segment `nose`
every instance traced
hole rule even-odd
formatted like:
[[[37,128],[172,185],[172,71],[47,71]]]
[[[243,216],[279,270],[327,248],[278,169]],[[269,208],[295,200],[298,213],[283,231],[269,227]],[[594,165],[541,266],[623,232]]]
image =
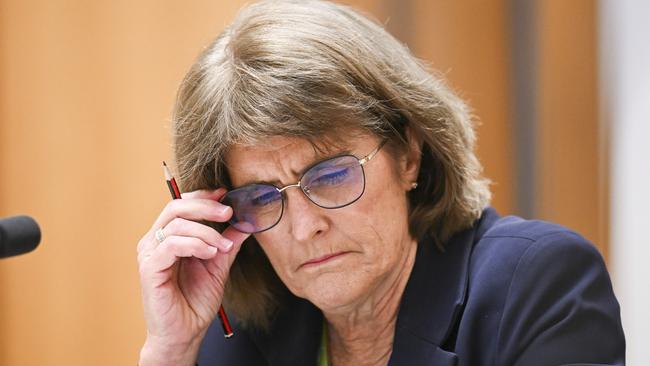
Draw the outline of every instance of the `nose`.
[[[299,242],[309,242],[322,235],[330,228],[331,223],[327,215],[326,210],[311,202],[307,196],[297,186],[296,189],[289,189],[285,191],[286,197],[286,203],[283,220],[287,220],[292,237]]]

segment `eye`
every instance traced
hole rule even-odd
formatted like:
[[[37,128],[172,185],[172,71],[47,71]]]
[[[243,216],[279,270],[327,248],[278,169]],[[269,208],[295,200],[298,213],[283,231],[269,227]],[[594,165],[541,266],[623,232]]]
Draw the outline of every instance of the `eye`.
[[[276,193],[278,192],[272,191],[267,192],[251,199],[252,206],[253,205],[258,206],[262,206],[270,204],[276,201],[280,198],[280,195]]]
[[[335,185],[344,182],[350,173],[350,168],[340,168],[326,173],[321,173],[318,177],[311,182],[310,186]]]

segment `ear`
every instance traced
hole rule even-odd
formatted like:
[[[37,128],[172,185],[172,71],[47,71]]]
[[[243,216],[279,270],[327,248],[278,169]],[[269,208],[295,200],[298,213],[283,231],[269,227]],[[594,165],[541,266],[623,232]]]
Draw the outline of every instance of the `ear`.
[[[407,150],[400,160],[400,177],[405,190],[409,191],[413,189],[413,183],[417,182],[421,162],[423,141],[422,136],[414,131],[411,126],[406,126],[405,133],[405,137],[407,141]]]

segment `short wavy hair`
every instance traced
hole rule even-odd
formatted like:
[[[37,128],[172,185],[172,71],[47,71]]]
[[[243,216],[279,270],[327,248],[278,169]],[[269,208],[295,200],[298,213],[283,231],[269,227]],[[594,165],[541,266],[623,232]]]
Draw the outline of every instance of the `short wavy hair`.
[[[423,139],[422,156],[417,188],[409,193],[409,231],[418,241],[428,235],[440,249],[453,233],[471,226],[490,201],[489,181],[482,176],[482,168],[475,154],[474,124],[467,106],[445,83],[442,77],[431,71],[378,23],[346,6],[318,0],[262,1],[245,7],[232,22],[196,60],[179,88],[172,121],[174,152],[182,190],[213,189],[223,186],[231,188],[224,160],[227,150],[235,144],[254,144],[272,136],[300,137],[311,141],[322,141],[322,136],[341,136],[345,131],[362,130],[388,140],[389,153],[395,154],[408,150],[406,128]],[[287,290],[278,278],[256,240],[252,235],[244,245],[232,267],[224,298],[224,306],[246,326],[265,328]],[[219,230],[224,224],[208,223]]]

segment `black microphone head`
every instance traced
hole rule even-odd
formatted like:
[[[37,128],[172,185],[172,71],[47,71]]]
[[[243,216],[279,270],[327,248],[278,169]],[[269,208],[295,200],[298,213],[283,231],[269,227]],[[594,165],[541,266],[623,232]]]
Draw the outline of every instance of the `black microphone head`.
[[[0,219],[0,258],[8,257],[23,254],[34,250],[39,244],[41,237],[41,232],[39,226],[35,220],[28,216],[21,215]]]

